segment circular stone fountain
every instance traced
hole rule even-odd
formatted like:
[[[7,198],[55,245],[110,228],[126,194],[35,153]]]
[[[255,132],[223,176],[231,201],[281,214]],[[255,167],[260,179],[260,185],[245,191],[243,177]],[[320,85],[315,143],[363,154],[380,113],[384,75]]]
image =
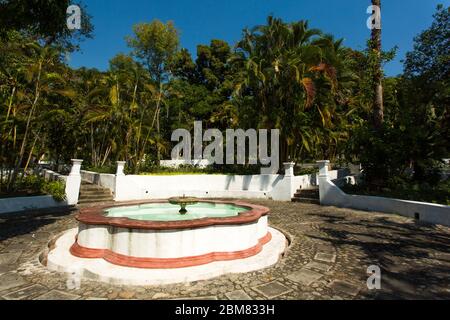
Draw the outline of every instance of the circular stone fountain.
[[[60,271],[80,273],[87,277],[112,283],[136,285],[151,284],[164,284],[205,279],[228,273],[247,272],[267,267],[276,263],[286,246],[286,240],[283,234],[276,230],[268,227],[269,208],[237,201],[208,201],[185,197],[180,197],[162,201],[123,204],[113,207],[98,207],[81,209],[76,217],[80,227],[68,231],[55,242],[55,248],[49,252],[47,259],[49,268]]]

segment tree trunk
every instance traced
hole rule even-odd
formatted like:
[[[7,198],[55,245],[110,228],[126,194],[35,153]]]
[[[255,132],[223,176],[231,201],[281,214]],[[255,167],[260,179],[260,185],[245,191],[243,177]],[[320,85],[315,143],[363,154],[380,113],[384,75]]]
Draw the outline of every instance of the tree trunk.
[[[30,151],[29,156],[26,163],[24,170],[24,174],[27,171],[32,157],[34,150],[35,147],[39,137],[39,131],[38,134],[36,134],[35,138]]]
[[[374,92],[373,111],[373,124],[375,128],[380,128],[384,121],[383,89],[382,82],[383,78],[383,74],[381,64],[381,56],[382,48],[381,33],[382,35],[381,24],[379,29],[373,27],[371,34],[371,48],[377,57],[376,61],[376,65],[374,67],[374,71],[373,88]],[[372,5],[377,6],[381,9],[381,0],[372,0]]]
[[[161,133],[160,122],[161,106],[162,100],[162,95],[163,85],[161,80],[160,79],[159,93],[157,105],[157,139],[156,143],[157,155],[157,166],[161,165],[160,164],[161,158],[161,154],[159,146],[160,144],[160,137]]]
[[[43,65],[42,59],[39,63],[38,72],[35,88],[35,96],[27,119],[24,136],[22,142],[19,155],[13,171],[12,178],[9,182],[7,189],[10,192],[14,186],[16,180],[19,172],[18,172],[22,163],[24,155],[28,137],[29,132],[33,115],[38,103],[40,96],[40,84]]]

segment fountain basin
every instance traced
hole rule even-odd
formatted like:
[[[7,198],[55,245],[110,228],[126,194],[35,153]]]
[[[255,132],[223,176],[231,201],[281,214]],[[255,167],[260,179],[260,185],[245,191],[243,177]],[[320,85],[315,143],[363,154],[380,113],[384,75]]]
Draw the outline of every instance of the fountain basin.
[[[121,266],[140,268],[158,269],[163,268],[181,268],[206,264],[218,261],[224,261],[242,259],[256,255],[262,251],[264,245],[270,242],[272,236],[268,228],[269,208],[237,201],[207,201],[199,200],[198,209],[193,206],[191,210],[193,214],[177,215],[175,219],[171,219],[171,212],[167,212],[167,221],[160,221],[151,215],[152,205],[160,205],[163,209],[168,205],[168,201],[159,201],[135,203],[131,203],[114,207],[98,207],[82,209],[77,217],[79,227],[75,242],[70,249],[71,254],[77,257],[92,259],[103,259],[110,263]],[[136,213],[136,207],[142,207],[144,214]],[[207,212],[211,214],[204,213],[195,215],[196,211]],[[117,214],[117,209],[121,210],[126,214]],[[179,211],[179,206],[174,206],[175,213]]]

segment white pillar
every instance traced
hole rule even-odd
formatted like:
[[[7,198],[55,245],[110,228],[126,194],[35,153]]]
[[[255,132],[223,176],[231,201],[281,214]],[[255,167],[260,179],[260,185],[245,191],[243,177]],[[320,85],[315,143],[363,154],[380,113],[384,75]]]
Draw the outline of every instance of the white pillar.
[[[286,162],[288,163],[283,163],[285,171],[285,177],[293,177],[294,175],[294,169],[295,163],[293,162]]]
[[[325,197],[325,193],[327,192],[326,188],[326,184],[325,182],[329,180],[328,170],[330,162],[329,160],[320,160],[322,161],[317,161],[317,162],[319,166],[319,174],[318,178],[319,188],[320,200],[321,204],[323,204]]]
[[[70,174],[72,176],[80,176],[81,165],[82,165],[83,160],[77,159],[72,159],[72,166]]]
[[[282,181],[279,183],[279,187],[277,187],[277,192],[272,197],[274,200],[279,201],[291,201],[293,196],[295,192],[294,179],[294,169],[295,163],[291,162],[286,162],[288,163],[283,163],[285,174]]]
[[[318,165],[319,163],[319,177],[328,177],[328,170],[330,162],[329,160],[320,160],[322,161],[317,161]]]
[[[80,189],[81,181],[81,177],[80,173],[81,167],[83,160],[77,159],[72,159],[72,166],[71,171],[66,181],[66,189],[65,187],[66,194],[66,198],[68,205],[77,205],[78,203]]]
[[[116,176],[122,176],[126,175],[124,173],[124,169],[126,162],[124,161],[117,161],[117,167]]]
[[[126,199],[124,192],[125,192],[126,185],[125,181],[126,177],[124,171],[124,170],[126,163],[125,161],[117,161],[117,167],[115,181],[115,194],[114,192],[115,197],[114,201],[122,201]]]

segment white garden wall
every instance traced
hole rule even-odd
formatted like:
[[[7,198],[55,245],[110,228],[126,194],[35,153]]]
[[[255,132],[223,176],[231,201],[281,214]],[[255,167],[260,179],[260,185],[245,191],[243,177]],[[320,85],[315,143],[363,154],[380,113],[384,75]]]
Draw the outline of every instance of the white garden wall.
[[[429,223],[450,226],[450,206],[428,203],[380,197],[369,196],[349,195],[344,192],[332,182],[325,166],[326,162],[322,162],[319,177],[320,201],[322,205],[356,209],[360,210],[399,214],[405,216]]]
[[[112,174],[106,174],[93,172],[89,171],[81,170],[80,172],[82,180],[90,183],[95,184],[104,188],[111,190],[111,192],[115,192],[115,187],[116,175]]]
[[[67,176],[62,175],[55,172],[47,169],[43,169],[42,172],[43,177],[48,181],[57,181],[57,180],[61,181],[66,182],[67,178]]]
[[[80,171],[83,160],[76,159],[72,159],[72,166],[70,174],[68,176],[64,176],[47,169],[43,169],[42,173],[45,179],[50,181],[59,180],[65,182],[66,204],[71,205],[77,205],[78,203],[80,186],[81,184],[81,178]]]
[[[116,175],[108,174],[102,174],[81,170],[81,176],[84,180],[111,190],[115,196],[115,201],[125,201],[153,199],[163,199],[176,196],[193,196],[201,198],[253,198],[272,199],[278,201],[291,201],[297,189],[307,189],[317,185],[317,175],[294,176],[294,163],[284,163],[285,175],[274,174],[264,175],[225,175],[221,174],[163,175],[124,175],[125,162],[119,161]],[[339,171],[329,171],[332,177],[337,178],[343,174]]]
[[[273,192],[277,197],[277,191],[282,185],[283,176],[279,175],[250,175],[246,176],[230,175],[178,175],[170,176],[164,175],[160,176],[154,175],[145,176],[129,175],[116,177],[116,201],[120,201],[150,199],[156,199],[187,195],[205,198],[212,197],[255,198],[270,198]]]
[[[291,201],[297,189],[306,189],[317,185],[317,175],[294,176],[293,171],[294,163],[285,163],[285,175],[276,174],[262,175],[206,175],[202,174],[194,175],[124,175],[125,162],[118,162],[117,175],[101,174],[81,170],[82,179],[112,190],[115,196],[115,201],[124,201],[154,199],[163,199],[176,196],[193,196],[201,198],[253,198],[272,199],[278,201]],[[337,178],[339,174],[338,171],[330,171],[331,175]]]
[[[317,185],[317,175],[304,175],[300,176],[295,176],[291,179],[293,179],[293,184],[296,189],[295,192],[298,189],[306,189],[311,188]]]
[[[160,175],[116,175],[115,201],[145,200],[148,199],[162,199],[177,196],[193,196],[203,198],[253,198],[272,199],[278,201],[291,201],[297,189],[307,189],[316,185],[316,175],[295,176],[288,174],[282,175],[273,174],[269,175]],[[333,176],[338,176],[337,171],[332,171]]]

